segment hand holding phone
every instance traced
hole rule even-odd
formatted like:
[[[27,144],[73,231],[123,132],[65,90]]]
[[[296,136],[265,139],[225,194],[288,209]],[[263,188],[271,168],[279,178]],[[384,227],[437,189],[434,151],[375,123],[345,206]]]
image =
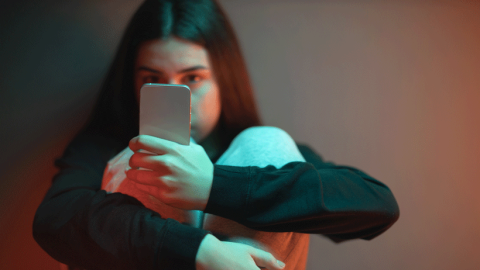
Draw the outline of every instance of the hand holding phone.
[[[191,98],[190,89],[185,85],[157,84],[144,84],[140,91],[140,104],[139,135],[148,135],[175,142],[184,145],[190,145],[190,130]],[[129,195],[136,198],[140,201],[148,208],[158,213],[164,218],[171,218],[185,224],[200,228],[202,225],[203,215],[203,211],[191,211],[183,210],[167,205],[149,193],[139,189],[135,182],[131,181],[123,181],[126,179],[125,170],[128,166],[130,158],[135,153],[128,147],[108,162],[104,174],[102,182],[102,188],[108,192],[118,192]],[[155,154],[142,149],[140,152]],[[143,168],[137,168],[140,170],[150,170]]]

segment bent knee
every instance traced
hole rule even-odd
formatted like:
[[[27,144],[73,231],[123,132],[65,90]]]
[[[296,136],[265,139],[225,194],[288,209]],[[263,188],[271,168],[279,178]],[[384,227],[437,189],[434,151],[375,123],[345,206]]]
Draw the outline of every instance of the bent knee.
[[[272,126],[254,126],[246,129],[241,132],[237,135],[235,139],[243,140],[245,139],[249,140],[253,139],[257,140],[261,139],[276,140],[282,140],[286,139],[293,140],[287,132],[280,128]]]
[[[229,165],[236,164],[240,166],[256,166],[263,167],[269,165],[273,165],[278,168],[289,162],[298,161],[305,161],[298,149],[294,141],[287,132],[279,128],[271,126],[254,126],[246,129],[239,133],[232,142],[230,146],[227,150],[217,162],[217,164]]]
[[[286,149],[297,149],[296,144],[293,138],[285,131],[280,128],[271,126],[256,126],[254,127],[250,127],[244,130],[237,135],[232,142],[231,147],[232,148],[238,151],[255,152],[263,152],[265,151],[274,153],[280,150],[279,148]]]

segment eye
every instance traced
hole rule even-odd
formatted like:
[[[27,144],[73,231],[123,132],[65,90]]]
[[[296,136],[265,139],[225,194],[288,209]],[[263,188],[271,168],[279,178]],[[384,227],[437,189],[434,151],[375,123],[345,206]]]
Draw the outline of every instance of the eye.
[[[189,75],[188,75],[184,77],[184,79],[183,83],[196,83],[200,82],[203,78],[201,76],[193,74]]]
[[[158,76],[150,75],[152,76],[147,76],[143,78],[143,83],[158,83],[159,79]]]

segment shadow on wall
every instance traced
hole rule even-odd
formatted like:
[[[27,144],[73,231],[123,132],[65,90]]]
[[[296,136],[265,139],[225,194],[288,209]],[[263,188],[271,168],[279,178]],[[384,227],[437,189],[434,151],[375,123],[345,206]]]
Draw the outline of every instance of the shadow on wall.
[[[0,140],[2,144],[2,154],[0,160],[1,179],[0,184],[0,228],[1,234],[0,269],[58,269],[59,265],[39,247],[33,239],[31,231],[34,213],[49,186],[56,169],[53,164],[55,158],[61,155],[68,142],[85,122],[92,108],[100,86],[127,20],[141,1],[121,1],[98,3],[94,1],[81,1],[68,2],[58,1],[11,1],[1,4],[0,13],[0,60],[0,123],[4,132],[0,132]]]

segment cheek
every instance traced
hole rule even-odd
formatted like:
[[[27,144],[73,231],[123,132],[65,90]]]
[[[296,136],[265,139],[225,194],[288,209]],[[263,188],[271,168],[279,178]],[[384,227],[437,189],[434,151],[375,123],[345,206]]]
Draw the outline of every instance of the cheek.
[[[218,89],[211,89],[205,96],[202,103],[202,107],[206,121],[212,121],[216,119],[221,109],[220,98],[218,91]]]
[[[209,91],[204,91],[203,95],[199,96],[202,92],[198,92],[192,95],[192,114],[195,114],[195,116],[200,125],[204,128],[208,129],[215,125],[220,115],[221,110],[221,106],[220,95],[218,88],[213,88],[213,87],[207,90]],[[194,102],[194,95],[199,95],[195,98]]]

